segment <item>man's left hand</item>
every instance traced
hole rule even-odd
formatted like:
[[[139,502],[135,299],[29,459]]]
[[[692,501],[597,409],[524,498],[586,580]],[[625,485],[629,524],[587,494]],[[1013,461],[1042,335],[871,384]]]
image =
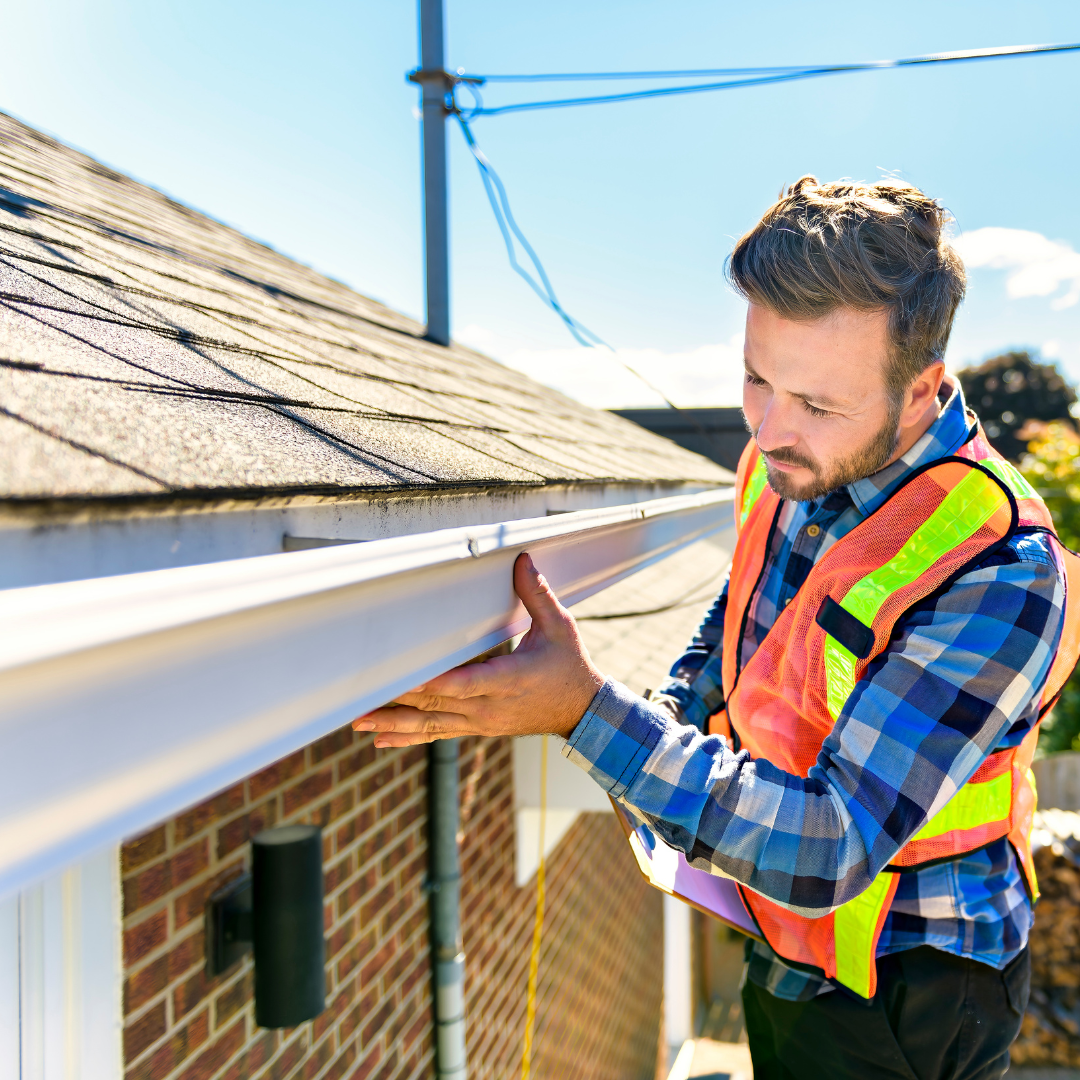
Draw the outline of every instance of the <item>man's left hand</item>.
[[[356,731],[376,731],[376,747],[399,747],[466,735],[499,736],[553,733],[568,737],[605,681],[603,675],[595,668],[580,638],[574,618],[560,603],[528,555],[523,553],[514,564],[514,586],[533,623],[513,654],[458,667],[399,697],[396,703],[376,710],[352,722]]]

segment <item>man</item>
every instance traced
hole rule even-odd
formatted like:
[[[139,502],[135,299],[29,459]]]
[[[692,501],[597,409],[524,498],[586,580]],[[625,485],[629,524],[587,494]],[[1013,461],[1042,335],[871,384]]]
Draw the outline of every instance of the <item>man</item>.
[[[941,360],[965,283],[963,266],[943,236],[945,215],[936,202],[899,180],[862,185],[803,177],[736,246],[728,266],[732,284],[747,300],[744,413],[753,438],[740,466],[735,513],[741,532],[728,582],[666,686],[648,702],[602,676],[582,646],[573,621],[524,554],[515,565],[515,586],[534,623],[514,655],[452,671],[355,723],[386,747],[466,734],[559,733],[570,759],[699,868],[734,878],[764,940],[752,943],[743,996],[756,1079],[859,1077],[970,1080],[1002,1076],[1027,1001],[1034,878],[1028,839],[1034,795],[1027,779],[1039,719],[1076,659],[1078,611],[1065,612],[1066,555],[1037,496],[988,445]]]

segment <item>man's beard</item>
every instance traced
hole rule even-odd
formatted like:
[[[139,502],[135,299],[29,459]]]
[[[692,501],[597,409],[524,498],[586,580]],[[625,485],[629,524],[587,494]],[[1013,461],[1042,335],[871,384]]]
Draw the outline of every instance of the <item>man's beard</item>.
[[[793,501],[815,500],[846,485],[869,476],[878,471],[889,461],[896,449],[899,439],[899,420],[902,404],[890,402],[886,421],[865,446],[834,462],[827,469],[818,462],[792,448],[782,447],[769,451],[766,460],[767,479],[770,487],[780,498]],[[814,477],[808,484],[797,485],[791,475],[772,468],[769,462],[770,458],[781,463],[809,469]]]

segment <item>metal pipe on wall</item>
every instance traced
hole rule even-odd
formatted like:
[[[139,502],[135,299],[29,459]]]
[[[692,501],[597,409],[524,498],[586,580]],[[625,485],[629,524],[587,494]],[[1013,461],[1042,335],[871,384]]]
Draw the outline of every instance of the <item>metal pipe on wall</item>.
[[[425,270],[427,340],[443,345],[450,344],[448,204],[447,195],[446,95],[449,88],[444,69],[444,0],[420,0],[420,70],[417,74],[422,90]]]
[[[442,1080],[466,1080],[466,1069],[464,998],[464,963],[460,922],[460,872],[457,839],[459,825],[458,778],[458,739],[438,740],[429,746],[429,854],[430,930],[433,978],[436,1054],[436,1076]]]

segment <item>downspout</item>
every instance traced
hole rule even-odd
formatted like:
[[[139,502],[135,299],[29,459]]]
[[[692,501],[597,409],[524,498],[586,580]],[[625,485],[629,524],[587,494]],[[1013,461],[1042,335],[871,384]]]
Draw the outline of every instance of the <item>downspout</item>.
[[[458,739],[436,740],[429,747],[429,858],[428,887],[430,894],[430,932],[433,981],[436,1063],[436,1076],[441,1080],[466,1080],[464,996],[464,957],[460,924],[460,872],[457,839],[459,816]]]

